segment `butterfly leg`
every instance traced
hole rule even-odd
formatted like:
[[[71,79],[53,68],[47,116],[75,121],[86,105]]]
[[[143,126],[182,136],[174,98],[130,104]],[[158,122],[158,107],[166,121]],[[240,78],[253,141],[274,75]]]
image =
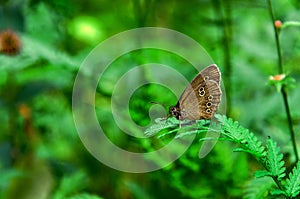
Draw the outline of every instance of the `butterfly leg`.
[[[181,128],[181,122],[182,118],[179,114],[179,119],[178,117],[179,121],[179,128]]]

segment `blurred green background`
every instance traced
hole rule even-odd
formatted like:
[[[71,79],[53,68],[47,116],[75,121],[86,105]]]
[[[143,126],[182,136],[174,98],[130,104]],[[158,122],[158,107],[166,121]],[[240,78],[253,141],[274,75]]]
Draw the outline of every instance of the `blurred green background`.
[[[114,198],[122,199],[187,198],[242,198],[253,176],[253,172],[260,167],[253,159],[246,154],[232,152],[233,147],[230,143],[218,142],[212,152],[203,159],[198,159],[198,152],[201,145],[197,140],[181,158],[164,169],[144,174],[133,174],[116,171],[100,163],[85,149],[78,136],[72,117],[72,90],[75,77],[82,61],[97,44],[118,33],[133,28],[148,26],[169,28],[186,34],[201,44],[221,68],[227,96],[227,114],[254,132],[263,139],[270,135],[276,141],[286,156],[286,162],[294,160],[285,114],[282,97],[274,88],[267,84],[269,76],[278,73],[277,55],[272,21],[270,17],[267,1],[261,0],[193,0],[189,1],[169,0],[160,1],[156,0],[89,0],[85,1],[73,0],[47,1],[37,0],[0,0],[0,29],[2,33],[8,29],[14,32],[19,38],[21,45],[19,52],[6,54],[4,50],[5,46],[1,42],[0,67],[0,198],[38,199],[51,198],[85,199]],[[122,132],[115,124],[109,110],[114,79],[128,69],[122,66],[131,63],[163,63],[182,71],[190,81],[197,73],[179,58],[161,51],[146,51],[134,52],[129,56],[116,62],[106,77],[105,86],[97,88],[96,108],[99,118],[105,118],[105,127],[108,137],[119,146],[130,151],[153,151],[160,143],[156,138],[145,140],[134,139]],[[300,68],[300,27],[290,27],[281,30],[280,36],[283,58],[284,72],[296,79],[295,88],[288,90],[288,94],[298,146],[300,145],[300,94],[299,90]],[[178,99],[163,88],[156,85],[149,85],[141,88],[133,95],[130,104],[130,112],[135,122],[142,125],[149,125],[149,100],[174,105]],[[276,19],[283,21],[300,21],[300,5],[298,0],[273,1],[273,7]]]

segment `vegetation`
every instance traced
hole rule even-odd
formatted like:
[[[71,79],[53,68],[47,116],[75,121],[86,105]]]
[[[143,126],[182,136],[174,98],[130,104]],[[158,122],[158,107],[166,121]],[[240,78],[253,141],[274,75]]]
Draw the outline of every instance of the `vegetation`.
[[[3,0],[0,4],[0,187],[0,198],[39,199],[50,198],[57,199],[144,198],[298,198],[300,191],[299,135],[300,119],[299,98],[300,16],[298,0],[283,1],[261,0],[251,0],[170,1],[143,0],[89,1]],[[153,122],[151,101],[172,106],[176,104],[177,98],[169,89],[157,84],[147,84],[136,89],[130,97],[129,110],[132,121],[123,121],[134,136],[140,133],[131,122],[144,127],[147,138],[139,139],[127,134],[116,124],[111,108],[111,101],[116,84],[123,74],[136,66],[151,63],[163,64],[173,68],[189,81],[198,73],[187,60],[170,52],[157,49],[141,49],[130,52],[113,61],[99,82],[94,97],[96,115],[106,135],[114,144],[127,151],[143,153],[157,150],[174,139],[183,140],[192,136],[196,138],[186,152],[171,164],[159,170],[146,173],[128,173],[116,170],[100,162],[90,154],[81,141],[74,123],[72,109],[72,95],[74,82],[81,64],[95,46],[118,33],[140,27],[164,27],[183,33],[202,45],[220,69],[225,88],[227,109],[226,115],[216,113],[214,122],[201,120],[194,123],[179,121],[174,118],[158,119],[164,116],[154,114],[157,119]],[[198,157],[199,150],[205,141],[217,141],[211,152],[202,158]],[[154,80],[157,74],[147,69],[136,75],[137,79]],[[209,129],[218,129],[219,137],[204,137]],[[162,159],[152,160],[160,164]],[[120,158],[120,165],[126,161]],[[199,54],[189,55],[198,58]]]

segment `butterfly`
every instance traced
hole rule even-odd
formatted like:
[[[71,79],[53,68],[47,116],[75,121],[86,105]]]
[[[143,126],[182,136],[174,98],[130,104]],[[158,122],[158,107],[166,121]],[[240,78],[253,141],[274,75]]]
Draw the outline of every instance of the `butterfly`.
[[[169,108],[169,116],[173,116],[179,120],[190,120],[211,119],[217,110],[221,100],[222,92],[220,86],[221,73],[217,65],[213,64],[208,66],[198,73],[198,74],[185,89],[179,99],[176,105]]]

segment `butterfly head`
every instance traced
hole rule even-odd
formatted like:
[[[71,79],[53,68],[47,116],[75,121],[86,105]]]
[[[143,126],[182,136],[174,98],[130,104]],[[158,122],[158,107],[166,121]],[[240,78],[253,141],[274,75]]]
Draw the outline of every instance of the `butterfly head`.
[[[173,106],[169,108],[169,113],[170,115],[168,116],[172,116],[178,119],[180,118],[181,113],[180,108],[176,105],[177,106]]]

